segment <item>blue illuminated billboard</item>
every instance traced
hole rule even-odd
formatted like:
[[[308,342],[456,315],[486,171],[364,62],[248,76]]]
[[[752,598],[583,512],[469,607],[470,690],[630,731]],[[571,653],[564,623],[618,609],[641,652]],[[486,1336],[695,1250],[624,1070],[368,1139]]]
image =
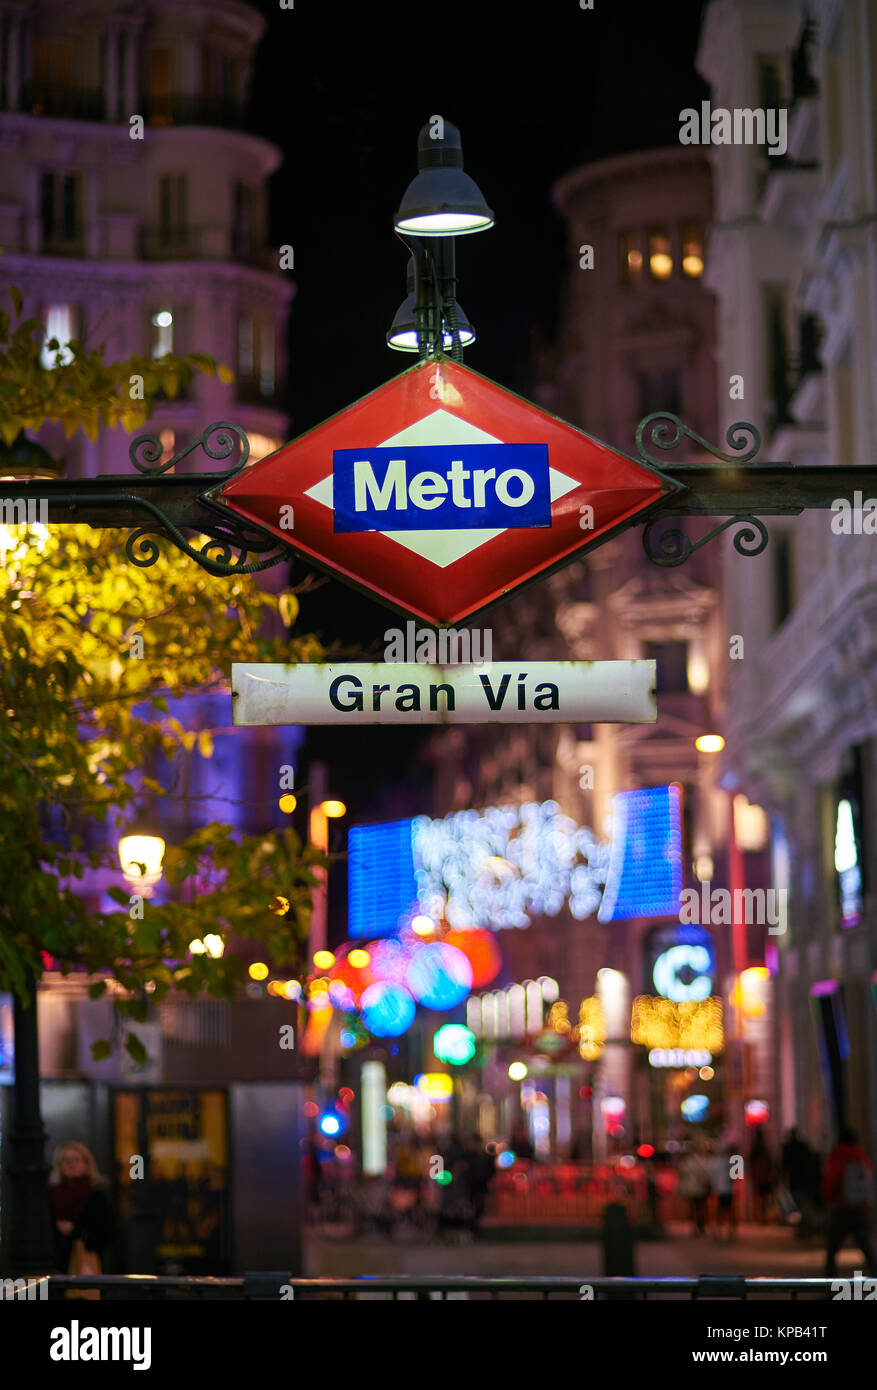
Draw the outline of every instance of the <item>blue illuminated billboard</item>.
[[[621,792],[614,796],[612,842],[608,875],[597,917],[602,922],[662,916],[678,916],[682,882],[681,802],[679,786],[672,785]]]
[[[396,935],[401,921],[415,909],[417,896],[413,850],[413,820],[352,827],[348,835],[348,930],[350,937],[374,939]]]

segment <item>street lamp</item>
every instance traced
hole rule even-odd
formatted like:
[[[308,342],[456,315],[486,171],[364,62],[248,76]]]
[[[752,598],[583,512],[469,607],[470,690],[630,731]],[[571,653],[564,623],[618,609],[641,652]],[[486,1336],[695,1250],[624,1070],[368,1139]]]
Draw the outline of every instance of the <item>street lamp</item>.
[[[151,897],[154,889],[162,874],[161,865],[166,846],[164,839],[156,834],[136,833],[121,837],[118,847],[120,866],[130,887],[138,889],[144,897]]]
[[[459,130],[436,115],[421,129],[418,139],[418,173],[406,191],[394,220],[395,230],[411,253],[408,272],[408,296],[401,306],[386,337],[389,345],[403,351],[417,350],[423,360],[442,350],[459,362],[465,344],[474,340],[474,332],[456,302],[455,238],[491,228],[495,219],[476,183],[463,171],[463,158]]]
[[[488,229],[494,225],[494,216],[478,186],[463,170],[463,158],[460,134],[457,128],[440,117],[434,117],[420,131],[418,139],[418,173],[407,188],[394,219],[395,230],[400,234],[421,237],[443,237],[469,234]]]
[[[400,304],[386,337],[388,346],[399,351],[416,353],[419,349],[415,310],[416,296],[415,292],[416,262],[413,256],[409,259],[407,277],[407,298]],[[462,308],[456,305],[456,325],[461,349],[469,346],[476,341],[476,333]],[[443,319],[442,328],[442,344],[444,350],[450,352],[454,346],[454,338],[447,325],[447,321]]]

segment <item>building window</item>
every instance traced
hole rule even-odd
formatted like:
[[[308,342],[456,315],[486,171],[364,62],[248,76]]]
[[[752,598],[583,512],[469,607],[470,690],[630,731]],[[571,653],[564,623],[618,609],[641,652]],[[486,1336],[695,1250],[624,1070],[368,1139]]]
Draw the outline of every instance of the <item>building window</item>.
[[[673,693],[688,692],[688,643],[684,640],[657,643],[643,642],[643,659],[656,661],[657,677],[657,692],[662,693]]]
[[[685,275],[691,278],[698,278],[703,274],[704,262],[703,229],[699,226],[693,224],[683,227],[682,238],[682,269]]]
[[[169,49],[150,49],[146,56],[146,76],[148,117],[151,124],[166,125],[172,123],[171,62],[171,53]]]
[[[669,232],[665,229],[658,229],[649,234],[649,270],[652,277],[659,280],[667,280],[673,273],[673,263]]]
[[[67,345],[76,335],[74,307],[68,304],[48,305],[45,312],[46,338],[40,354],[41,365],[50,370],[57,365],[66,365],[73,359]],[[58,349],[51,350],[46,346],[51,339],[56,339],[59,345]]]
[[[757,59],[757,76],[759,99],[759,104],[763,110],[774,110],[783,106],[784,67],[783,59],[775,55],[760,55]]]
[[[258,250],[261,238],[261,190],[258,185],[236,182],[234,188],[233,233],[233,254],[236,259],[245,261],[251,259]]]
[[[678,370],[659,370],[639,374],[639,414],[641,418],[658,411],[668,411],[675,414],[681,414],[681,400],[680,377]]]
[[[34,113],[62,117],[71,114],[73,55],[73,43],[39,38],[33,42],[33,94],[32,105]]]
[[[275,326],[273,322],[263,321],[260,326],[259,345],[259,379],[260,393],[267,397],[273,396],[275,389]]]
[[[772,537],[774,604],[774,625],[777,629],[790,615],[794,606],[794,583],[793,538],[790,533],[776,530]]]
[[[80,176],[75,173],[64,173],[53,171],[44,171],[41,176],[40,193],[40,211],[43,246],[54,244],[60,247],[71,246],[78,242],[81,234],[80,211]]]
[[[643,259],[640,241],[640,236],[638,232],[625,232],[619,236],[620,271],[622,283],[629,284],[639,281],[642,271]]]
[[[276,388],[275,325],[273,319],[243,313],[238,320],[238,350],[237,399],[254,403],[273,396]]]
[[[186,242],[187,224],[187,176],[183,174],[161,176],[159,183],[159,240],[162,247],[181,246]]]
[[[173,313],[168,307],[163,307],[152,316],[152,357],[156,360],[174,352],[174,318]]]
[[[765,324],[767,343],[766,361],[767,369],[767,394],[772,406],[771,424],[773,428],[792,421],[789,408],[792,394],[792,365],[790,357],[786,327],[787,311],[787,296],[784,286],[764,286]]]
[[[238,355],[237,374],[239,378],[252,379],[255,371],[255,326],[253,318],[248,315],[241,315],[238,321]]]

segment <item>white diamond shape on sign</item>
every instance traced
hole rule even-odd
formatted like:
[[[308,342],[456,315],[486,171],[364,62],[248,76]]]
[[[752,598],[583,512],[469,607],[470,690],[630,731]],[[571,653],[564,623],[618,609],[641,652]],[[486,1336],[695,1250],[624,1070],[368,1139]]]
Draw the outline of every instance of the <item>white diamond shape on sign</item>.
[[[439,567],[444,568],[474,551],[490,540],[504,533],[507,528],[469,530],[381,532],[386,537]],[[449,445],[483,443],[498,444],[506,442],[442,409],[438,409],[384,440],[377,447],[388,447],[402,444],[421,446],[435,444]],[[579,483],[554,468],[549,468],[550,498],[552,502],[573,490]],[[306,495],[333,510],[333,478],[331,474],[306,491]]]

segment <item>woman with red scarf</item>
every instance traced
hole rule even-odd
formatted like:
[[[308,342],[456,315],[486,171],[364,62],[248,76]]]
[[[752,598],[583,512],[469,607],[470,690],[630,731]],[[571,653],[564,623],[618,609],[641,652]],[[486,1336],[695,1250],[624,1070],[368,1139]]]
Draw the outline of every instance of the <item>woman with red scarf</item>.
[[[50,1187],[50,1200],[55,1240],[55,1266],[60,1273],[79,1273],[84,1258],[89,1267],[85,1272],[96,1273],[101,1269],[101,1253],[110,1242],[113,1228],[112,1212],[94,1157],[84,1145],[71,1140],[55,1151]]]

